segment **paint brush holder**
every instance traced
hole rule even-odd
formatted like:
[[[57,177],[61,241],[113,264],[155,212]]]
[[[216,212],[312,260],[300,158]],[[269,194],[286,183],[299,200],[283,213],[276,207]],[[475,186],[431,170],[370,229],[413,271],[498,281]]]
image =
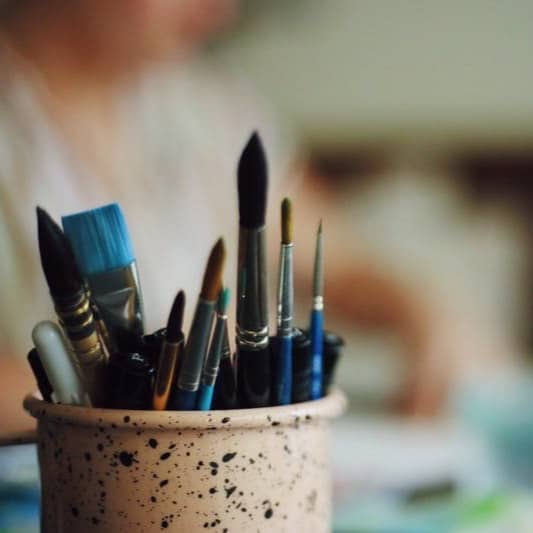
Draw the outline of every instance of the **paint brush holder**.
[[[32,395],[25,397],[24,408],[38,420],[38,454],[42,486],[41,513],[42,533],[83,532],[104,532],[113,533],[138,531],[199,532],[264,532],[325,532],[331,529],[331,488],[329,420],[341,414],[347,402],[341,391],[334,391],[326,397],[316,401],[267,408],[219,411],[143,411],[100,409],[47,403]]]

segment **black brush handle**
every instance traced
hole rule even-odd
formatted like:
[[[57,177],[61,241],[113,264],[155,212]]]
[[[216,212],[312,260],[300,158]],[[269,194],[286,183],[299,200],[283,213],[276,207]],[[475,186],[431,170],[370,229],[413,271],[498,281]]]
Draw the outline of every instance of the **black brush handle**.
[[[253,351],[239,348],[237,353],[238,357],[237,364],[238,388],[239,408],[254,408],[270,406],[271,371],[270,354],[269,346],[259,350]]]
[[[310,351],[311,341],[304,331],[295,328],[293,335],[292,355],[293,359],[292,390],[292,402],[297,403],[311,400],[312,363],[311,353]]]
[[[334,380],[337,364],[342,355],[344,344],[344,340],[338,335],[329,331],[324,331],[323,344],[323,355],[324,359],[323,364],[323,386],[324,396],[328,393]]]
[[[235,372],[230,358],[224,358],[221,361],[217,378],[215,384],[215,388],[212,409],[238,409],[237,386]]]
[[[53,388],[49,381],[48,377],[39,357],[37,350],[34,348],[32,348],[27,356],[29,363],[36,379],[39,390],[42,396],[45,401],[51,403],[52,399]]]

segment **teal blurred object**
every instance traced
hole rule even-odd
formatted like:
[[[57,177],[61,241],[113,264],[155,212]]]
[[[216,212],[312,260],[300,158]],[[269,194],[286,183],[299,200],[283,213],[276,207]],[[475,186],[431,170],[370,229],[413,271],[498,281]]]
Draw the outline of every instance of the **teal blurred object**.
[[[12,446],[0,449],[0,533],[36,533],[40,532],[39,509],[40,489],[37,457],[35,445],[24,445],[20,446]]]
[[[461,420],[470,428],[482,434],[485,438],[493,455],[503,482],[509,484],[533,488],[533,373],[527,372],[522,374],[509,375],[466,385],[454,396],[453,405]]]

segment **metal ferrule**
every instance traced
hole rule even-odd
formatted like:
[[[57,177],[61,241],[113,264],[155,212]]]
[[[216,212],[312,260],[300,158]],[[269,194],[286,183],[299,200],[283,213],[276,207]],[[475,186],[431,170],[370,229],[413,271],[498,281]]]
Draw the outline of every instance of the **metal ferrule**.
[[[267,304],[266,249],[265,226],[258,228],[250,229],[241,227],[239,234],[238,283],[237,290],[237,342],[239,346],[254,350],[264,349],[268,344],[268,317]]]
[[[211,386],[215,384],[225,340],[225,327],[227,319],[227,315],[217,315],[217,319],[214,330],[208,355],[204,366],[202,378],[202,383]]]
[[[187,342],[178,380],[178,387],[183,390],[192,392],[197,391],[201,376],[207,346],[211,331],[214,312],[215,302],[206,300],[199,298]]]
[[[75,353],[80,364],[90,366],[99,363],[105,359],[105,352],[101,343],[97,332],[95,323],[88,299],[84,291],[80,291],[68,304],[64,301],[57,301],[55,305],[55,310]]]
[[[323,309],[323,296],[314,296],[313,299],[312,309],[318,311],[322,311]]]
[[[110,336],[115,337],[114,332],[117,328],[129,331],[139,335],[144,334],[144,320],[142,299],[138,274],[135,261],[128,266],[113,270],[88,276],[92,299],[99,308],[102,318],[108,328]]]
[[[287,337],[292,335],[293,310],[294,304],[293,269],[293,243],[281,245],[279,272],[278,301],[277,330],[278,336]]]
[[[223,346],[221,356],[221,361],[226,358],[231,360],[231,347],[230,347],[228,331],[227,320],[224,324],[224,335]]]

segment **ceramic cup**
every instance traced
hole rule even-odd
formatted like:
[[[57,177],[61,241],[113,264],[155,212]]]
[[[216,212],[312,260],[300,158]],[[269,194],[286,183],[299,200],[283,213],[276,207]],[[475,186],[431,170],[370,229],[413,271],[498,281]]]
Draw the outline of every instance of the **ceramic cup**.
[[[46,403],[31,394],[24,399],[24,407],[38,420],[38,453],[42,486],[41,520],[43,533],[124,532],[295,532],[324,532],[330,530],[332,496],[329,457],[330,450],[328,420],[342,413],[346,402],[341,392],[335,391],[323,399],[286,406],[256,409],[200,412],[152,411],[135,411],[96,409]]]

